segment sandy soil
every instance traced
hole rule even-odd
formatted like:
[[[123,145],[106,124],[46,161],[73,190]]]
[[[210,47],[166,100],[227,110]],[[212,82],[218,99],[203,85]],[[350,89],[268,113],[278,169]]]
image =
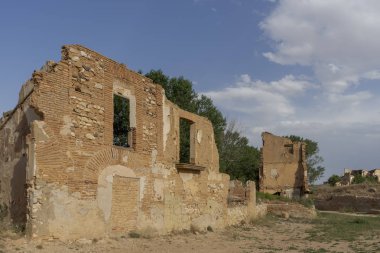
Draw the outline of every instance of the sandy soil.
[[[307,239],[309,235],[308,231],[315,225],[306,220],[287,220],[279,218],[266,218],[253,224],[247,224],[205,234],[195,234],[191,233],[159,237],[147,239],[143,238],[116,237],[97,240],[81,240],[74,242],[46,241],[37,241],[29,242],[24,238],[12,233],[2,233],[0,236],[0,252],[37,252],[41,253],[62,252],[105,252],[114,253],[129,252],[133,253],[150,252],[166,253],[173,252],[187,253],[194,252],[229,252],[267,252],[265,253],[275,252],[374,252],[378,249],[376,245],[380,245],[380,235],[375,239],[358,238],[355,242],[340,241],[322,242],[311,241]]]

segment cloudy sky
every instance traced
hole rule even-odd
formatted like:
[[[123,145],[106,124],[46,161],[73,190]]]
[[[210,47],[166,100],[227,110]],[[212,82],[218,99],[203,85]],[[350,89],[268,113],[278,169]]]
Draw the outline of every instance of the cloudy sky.
[[[161,69],[170,76],[182,75],[193,81],[196,91],[210,96],[229,119],[238,122],[239,127],[255,146],[261,146],[261,131],[269,131],[278,135],[295,134],[318,141],[327,171],[325,179],[333,173],[342,173],[343,168],[375,168],[380,166],[380,1],[376,0],[164,0],[85,0],[49,1],[45,0],[29,1],[5,1],[0,9],[0,86],[0,111],[6,111],[15,106],[20,85],[29,78],[34,69],[38,69],[47,60],[60,60],[60,46],[67,44],[82,44],[127,65],[134,70]]]

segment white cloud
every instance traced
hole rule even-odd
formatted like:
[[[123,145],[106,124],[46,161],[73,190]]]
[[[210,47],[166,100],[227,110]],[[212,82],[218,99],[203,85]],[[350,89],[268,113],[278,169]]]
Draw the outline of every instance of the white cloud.
[[[364,77],[371,80],[379,80],[380,78],[380,71],[376,70],[372,70],[374,71],[370,71],[364,74]]]
[[[297,77],[297,78],[292,75],[287,75],[281,79],[277,81],[273,81],[268,83],[259,80],[255,81],[251,80],[251,77],[247,74],[242,74],[235,85],[239,87],[250,87],[256,90],[261,90],[269,92],[290,95],[296,95],[304,92],[307,88],[316,87],[310,83],[305,77]]]
[[[346,95],[331,93],[332,94],[328,94],[328,98],[331,103],[338,104],[342,104],[345,106],[349,105],[356,106],[360,104],[361,102],[366,101],[373,97],[373,95],[368,91],[361,91],[359,92],[358,92]]]
[[[260,27],[270,39],[269,43],[274,44],[273,51],[263,53],[268,60],[283,65],[302,65],[313,70],[314,75],[309,78],[289,74],[278,80],[267,81],[253,80],[249,74],[242,74],[235,83],[226,88],[205,92],[227,116],[245,126],[245,133],[253,145],[261,146],[260,132],[267,131],[280,135],[294,134],[315,140],[320,144],[321,154],[325,159],[329,177],[331,170],[338,174],[346,166],[353,167],[357,166],[371,168],[379,165],[378,151],[380,147],[380,102],[378,90],[361,84],[373,84],[365,80],[380,80],[380,1],[375,0],[280,0],[274,2],[274,11],[260,23]],[[296,67],[298,73],[303,69]]]
[[[244,74],[232,85],[224,89],[205,92],[204,94],[211,97],[218,107],[227,115],[248,128],[247,134],[254,145],[260,145],[259,137],[261,132],[268,131],[283,135],[294,134],[309,137],[314,137],[318,140],[328,140],[330,134],[336,134],[345,136],[361,134],[380,138],[380,101],[377,95],[368,91],[358,91],[344,94],[338,93],[326,93],[304,78],[287,75],[277,81],[267,82],[252,79],[249,75]]]
[[[205,92],[204,94],[212,98],[219,106],[228,110],[250,115],[261,115],[260,118],[268,122],[276,118],[286,118],[294,114],[295,114],[295,108],[290,101],[289,98],[303,93],[307,89],[313,87],[313,85],[303,78],[297,78],[291,75],[286,76],[279,80],[268,83],[261,81],[254,81],[248,74],[242,74],[235,84],[222,90]]]
[[[362,79],[380,79],[380,36],[379,32],[380,22],[380,0],[367,0],[363,1],[353,0],[283,0],[278,2],[276,8],[266,19],[261,22],[260,27],[275,44],[273,51],[263,53],[269,60],[284,65],[298,64],[312,67],[318,79],[328,91],[338,93],[346,91],[352,84],[356,84]]]

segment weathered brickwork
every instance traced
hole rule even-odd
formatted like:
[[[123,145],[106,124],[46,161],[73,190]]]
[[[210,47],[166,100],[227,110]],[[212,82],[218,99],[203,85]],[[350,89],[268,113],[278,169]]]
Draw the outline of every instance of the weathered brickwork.
[[[112,231],[119,232],[125,232],[137,229],[138,206],[139,194],[139,179],[135,178],[132,178],[116,176],[113,177],[112,192],[112,204],[111,213]]]
[[[287,138],[276,136],[266,132],[262,133],[263,147],[261,151],[261,156],[262,164],[259,173],[260,178],[259,187],[260,191],[273,194],[277,193],[291,197],[296,197],[302,195],[308,191],[307,180],[306,147],[304,143],[300,142],[293,142]]]
[[[219,159],[211,123],[205,118],[186,112],[166,99],[163,89],[144,76],[130,70],[123,65],[79,45],[70,45],[62,47],[62,59],[59,63],[49,62],[22,87],[18,106],[11,112],[4,115],[0,122],[0,204],[6,205],[10,211],[9,220],[25,225],[29,236],[41,238],[55,237],[65,239],[85,237],[90,238],[139,229],[150,228],[162,234],[175,230],[189,229],[194,223],[217,228],[227,226],[227,199],[230,177],[219,172]],[[127,98],[130,104],[130,121],[132,145],[128,148],[113,146],[113,95],[117,95]],[[175,166],[179,161],[179,125],[180,117],[191,121],[191,166],[179,169]]]
[[[260,207],[256,206],[256,185],[254,181],[247,181],[245,185],[240,181],[236,180],[232,180],[230,183],[228,197],[228,225],[232,225],[237,224],[244,220],[250,221],[253,219],[261,217],[266,215],[266,209],[263,211],[260,210]]]

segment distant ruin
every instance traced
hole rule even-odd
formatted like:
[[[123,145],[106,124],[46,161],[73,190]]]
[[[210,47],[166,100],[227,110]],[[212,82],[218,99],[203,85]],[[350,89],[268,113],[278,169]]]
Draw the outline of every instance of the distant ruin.
[[[246,218],[254,212],[255,184],[251,182],[246,194],[240,196],[241,204],[229,206],[228,199],[235,199],[233,190],[229,192],[229,176],[219,172],[219,158],[211,122],[205,118],[185,111],[166,99],[164,89],[144,76],[130,70],[125,66],[80,45],[70,45],[62,47],[62,59],[59,63],[48,62],[41,70],[34,72],[31,79],[22,86],[18,103],[14,110],[4,114],[0,122],[0,205],[8,211],[7,219],[15,225],[24,226],[30,237],[70,239],[86,237],[93,238],[149,228],[160,234],[192,228],[204,229],[208,227],[221,228]],[[179,123],[182,118],[190,123],[190,152],[187,163],[179,163],[180,146]],[[264,179],[264,190],[288,190],[284,187],[274,188]],[[292,187],[304,189],[300,182],[304,178],[298,178],[295,182],[289,179]],[[294,153],[299,152],[298,145],[293,145]],[[278,168],[278,172],[282,181],[282,169]],[[268,157],[267,148],[264,148],[264,157]],[[264,168],[265,174],[268,165],[266,161]]]
[[[262,133],[263,146],[261,150],[261,167],[259,171],[259,190],[266,193],[283,195],[292,198],[301,196],[308,192],[307,174],[306,155],[306,144],[301,142],[293,142],[287,138],[276,136],[267,132]]]
[[[350,185],[353,183],[354,179],[356,176],[360,176],[366,178],[371,178],[375,181],[379,183],[380,183],[380,169],[367,170],[365,169],[346,169],[348,168],[344,169],[344,174],[341,178],[341,182],[337,182],[337,186],[342,185]]]

